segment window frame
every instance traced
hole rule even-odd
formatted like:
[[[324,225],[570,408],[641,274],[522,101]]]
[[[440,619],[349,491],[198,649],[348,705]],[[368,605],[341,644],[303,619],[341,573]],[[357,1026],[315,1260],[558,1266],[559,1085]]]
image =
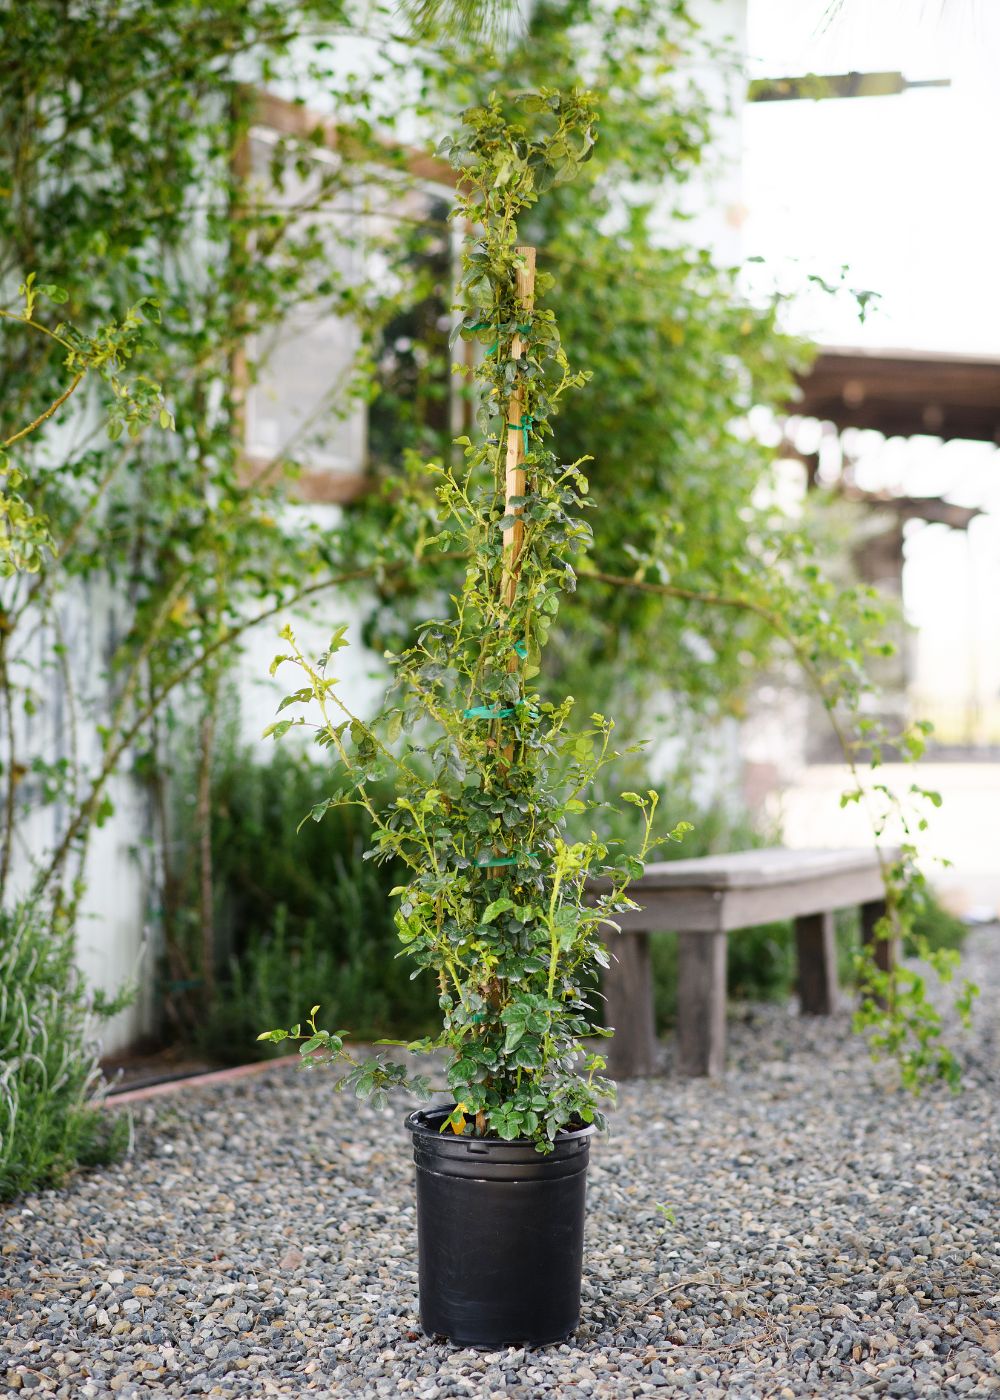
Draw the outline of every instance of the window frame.
[[[254,129],[272,130],[278,137],[292,137],[311,141],[325,151],[344,155],[344,141],[336,122],[322,117],[306,107],[261,89],[241,88],[240,97],[249,107],[247,130],[234,153],[231,163],[236,203],[251,174],[251,142]],[[288,482],[288,498],[297,504],[346,505],[362,497],[374,483],[367,470],[345,471],[329,467],[302,470]],[[235,427],[240,443],[240,476],[246,486],[271,484],[282,473],[282,459],[265,457],[249,451],[246,439],[246,400],[251,389],[246,346],[240,345],[231,355],[231,370],[235,407]],[[431,193],[453,192],[459,182],[453,167],[421,148],[384,141],[386,167],[397,168],[400,155],[404,157],[402,168],[417,188],[426,186]],[[452,414],[457,433],[463,431],[465,414],[456,409]],[[464,357],[471,363],[471,347],[463,343]]]

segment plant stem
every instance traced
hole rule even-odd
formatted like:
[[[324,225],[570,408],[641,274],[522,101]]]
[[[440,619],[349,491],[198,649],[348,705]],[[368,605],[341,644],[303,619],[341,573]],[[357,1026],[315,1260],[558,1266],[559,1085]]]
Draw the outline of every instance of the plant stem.
[[[60,395],[37,417],[29,424],[2,442],[0,447],[6,449],[33,432],[47,420],[55,414],[58,410],[72,395],[86,376],[86,369],[76,374],[64,392]]]
[[[213,671],[208,675],[204,689],[204,705],[200,727],[197,779],[196,818],[198,826],[199,866],[198,900],[201,956],[202,998],[206,1010],[212,1006],[215,992],[215,943],[212,821],[212,770],[217,719],[218,675]]]
[[[0,902],[5,898],[11,862],[17,786],[19,775],[16,746],[16,736],[12,692],[7,651],[10,635],[4,630],[0,635],[0,690],[3,696],[3,711],[7,740],[4,804],[4,828],[0,853]]]

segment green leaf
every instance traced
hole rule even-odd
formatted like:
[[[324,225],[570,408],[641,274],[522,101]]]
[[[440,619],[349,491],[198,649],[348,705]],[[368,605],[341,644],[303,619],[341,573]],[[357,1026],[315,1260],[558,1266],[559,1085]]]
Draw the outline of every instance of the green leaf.
[[[526,1033],[525,1025],[516,1023],[507,1026],[504,1047],[504,1054],[509,1055],[515,1048],[523,1038]]]
[[[313,691],[311,687],[305,687],[296,692],[285,696],[280,702],[277,708],[279,713],[293,704],[303,704],[313,699]]]
[[[276,740],[282,737],[296,722],[291,720],[275,721],[265,729],[262,734],[262,738],[272,737]]]
[[[505,897],[501,897],[488,904],[481,917],[480,923],[487,924],[491,922],[500,914],[508,911],[514,908],[514,901]]]

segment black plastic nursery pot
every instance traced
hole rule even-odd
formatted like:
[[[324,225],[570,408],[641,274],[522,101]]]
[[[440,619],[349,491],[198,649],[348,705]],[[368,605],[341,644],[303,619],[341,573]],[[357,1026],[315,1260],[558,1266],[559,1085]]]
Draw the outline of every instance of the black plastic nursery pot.
[[[405,1121],[412,1134],[416,1167],[420,1319],[425,1333],[468,1346],[544,1345],[563,1341],[574,1332],[579,1322],[587,1166],[592,1126],[559,1134],[551,1154],[539,1154],[531,1141],[507,1142],[472,1138],[439,1131],[449,1107],[413,1112]]]

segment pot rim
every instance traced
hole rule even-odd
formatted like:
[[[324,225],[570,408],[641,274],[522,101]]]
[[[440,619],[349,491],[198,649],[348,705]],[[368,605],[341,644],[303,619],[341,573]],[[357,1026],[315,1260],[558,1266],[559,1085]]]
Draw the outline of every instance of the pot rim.
[[[522,1137],[515,1139],[480,1139],[454,1135],[446,1136],[436,1127],[431,1126],[425,1121],[430,1114],[448,1114],[458,1105],[451,1103],[413,1110],[404,1120],[404,1127],[411,1133],[419,1132],[434,1139],[456,1144],[466,1142],[481,1142],[495,1148],[529,1147],[534,1151],[536,1147],[536,1138]],[[577,1142],[595,1135],[598,1130],[594,1124],[583,1124],[569,1131],[560,1128],[555,1139],[555,1143]]]

